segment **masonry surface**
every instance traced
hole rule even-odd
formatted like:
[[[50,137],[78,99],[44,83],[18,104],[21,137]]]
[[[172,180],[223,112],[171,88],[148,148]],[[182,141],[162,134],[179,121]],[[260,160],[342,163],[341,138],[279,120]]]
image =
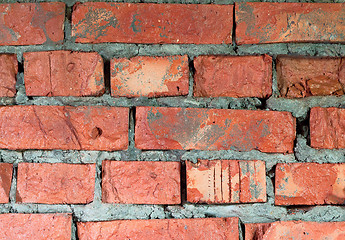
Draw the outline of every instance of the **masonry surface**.
[[[264,3],[226,0],[192,0],[97,2],[68,0],[62,1],[26,1],[4,0],[0,5],[0,219],[1,239],[159,239],[224,239],[345,239],[345,136],[345,66],[344,62],[345,50],[345,4],[340,0],[325,0],[277,1]]]

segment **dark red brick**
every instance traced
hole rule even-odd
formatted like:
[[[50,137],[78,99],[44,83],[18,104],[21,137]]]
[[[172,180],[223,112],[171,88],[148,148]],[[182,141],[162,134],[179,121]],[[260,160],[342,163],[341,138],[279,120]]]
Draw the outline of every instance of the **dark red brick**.
[[[17,56],[14,54],[0,54],[0,97],[14,97],[16,93],[16,76],[18,72],[18,67]],[[1,29],[0,32],[1,34]]]
[[[110,107],[90,106],[73,107],[67,106],[5,106],[0,108],[0,134],[3,138],[0,142],[0,148],[11,149],[59,149],[66,150],[70,149],[79,150],[103,150],[110,151],[127,149],[128,143],[128,126],[129,110],[126,108]]]
[[[345,200],[345,164],[328,164],[306,163],[294,163],[290,164],[278,164],[276,168],[275,181],[275,205],[311,205],[334,204],[343,204]]]
[[[187,178],[187,201],[195,203],[233,203],[264,202],[266,201],[266,179],[265,162],[256,160],[252,161],[224,160],[200,160],[196,165],[186,160]]]
[[[48,52],[36,52],[24,53],[24,74],[26,93],[29,96],[98,96],[103,94],[105,90],[103,71],[103,61],[101,56],[95,52],[82,52],[60,51],[50,51]]]
[[[199,97],[249,97],[268,98],[272,93],[272,58],[266,54],[261,56],[199,56],[194,59],[195,74],[194,77],[194,96]]]
[[[53,44],[62,43],[64,38],[65,3],[60,2],[47,2],[43,3],[20,3],[0,4],[0,11],[2,14],[0,21],[0,30],[1,36],[0,41],[0,45],[24,45]]]
[[[85,43],[117,42],[130,43],[160,43],[199,44],[214,44],[231,43],[233,20],[233,5],[216,5],[184,4],[122,3],[86,2],[75,5],[72,15],[72,36],[76,38],[76,42]]]
[[[12,164],[6,163],[0,163],[0,203],[8,203],[9,201],[9,197],[12,179],[12,173],[13,171]]]
[[[345,222],[314,222],[292,221],[288,221],[284,222],[262,223],[251,223],[245,224],[245,240],[262,240],[279,239],[318,240],[327,240],[325,239],[340,240],[345,239]]]
[[[102,178],[102,201],[109,203],[142,204],[181,204],[180,181],[180,162],[166,162],[124,161],[103,161],[102,166],[103,171]]]
[[[311,147],[316,148],[321,148],[334,149],[345,148],[345,109],[333,108],[322,108],[316,107],[311,109],[310,114],[310,141]]]
[[[280,56],[277,60],[277,78],[279,91],[282,97],[293,98],[299,98],[313,96],[342,95],[344,94],[345,78],[345,66],[342,58],[310,58],[300,57]]]
[[[268,152],[289,153],[293,152],[293,147],[295,136],[295,120],[290,113],[286,112],[220,109],[174,108],[144,107],[137,107],[136,112],[135,143],[139,149],[178,149],[189,150],[193,149],[200,150],[226,150],[249,151],[255,149],[264,152]]]
[[[140,56],[129,59],[112,59],[111,64],[111,95],[117,97],[141,97],[139,96],[153,97],[172,96],[187,95],[189,88],[189,75],[188,56],[182,56],[154,57]]]
[[[69,214],[62,214],[59,213],[55,214],[0,214],[0,225],[1,239],[16,240],[29,239],[42,240],[53,239],[66,240],[70,240],[71,236],[72,216]]]
[[[194,219],[164,219],[142,220],[123,220],[103,222],[81,222],[77,223],[77,229],[79,240],[98,239],[125,239],[138,240],[175,239],[192,240],[196,239],[201,240],[221,240],[226,239],[237,240],[239,239],[238,218],[198,218]]]
[[[95,176],[96,172],[95,168],[95,164],[77,164],[55,163],[54,164],[48,163],[19,163],[18,168],[17,191],[16,202],[29,203],[62,204],[84,204],[92,202],[94,197]]]
[[[246,3],[236,3],[235,7],[236,25],[236,42],[239,44],[278,43],[283,42],[345,42],[345,31],[344,27],[345,21],[344,17],[345,11],[345,3],[270,3],[248,2]]]

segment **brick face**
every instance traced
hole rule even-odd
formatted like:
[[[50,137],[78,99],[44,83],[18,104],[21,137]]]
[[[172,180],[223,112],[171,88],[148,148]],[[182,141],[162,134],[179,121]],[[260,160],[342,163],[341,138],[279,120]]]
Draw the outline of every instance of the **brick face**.
[[[179,108],[138,107],[136,111],[136,126],[135,130],[136,134],[135,139],[136,147],[143,149],[180,149],[189,150],[193,149],[202,150],[224,150],[228,149],[242,151],[249,151],[255,149],[264,152],[279,152],[284,153],[293,151],[293,142],[295,138],[295,120],[290,113],[285,112],[263,111],[213,109]]]
[[[11,149],[62,149],[66,150],[70,149],[81,150],[115,150],[126,149],[128,144],[128,109],[124,108],[108,107],[80,107],[58,106],[7,106],[0,108],[0,120],[2,123],[0,127],[0,134],[2,137],[0,144],[0,148]]]
[[[268,98],[272,93],[272,58],[266,54],[262,56],[199,56],[194,59],[195,74],[194,77],[194,96],[199,97],[251,97]]]
[[[276,179],[275,200],[275,205],[311,205],[334,204],[343,204],[345,197],[344,188],[345,190],[345,164],[328,164],[306,163],[295,163],[291,164],[277,164],[275,179]]]
[[[266,178],[265,163],[262,161],[249,161],[227,160],[199,160],[198,164],[194,164],[188,161],[186,162],[187,176],[187,201],[195,203],[233,203],[266,202]]]
[[[29,96],[95,96],[102,95],[105,90],[103,68],[103,61],[101,56],[95,52],[82,52],[60,51],[50,51],[48,52],[36,52],[24,53],[24,74],[26,93]]]
[[[344,121],[345,117],[345,110],[337,108],[322,108],[316,107],[311,109],[310,114],[310,141],[311,147],[318,148],[337,149],[341,148],[345,148],[345,128],[343,127],[345,123]]]
[[[281,222],[265,223],[253,223],[245,224],[245,239],[249,240],[284,239],[297,239],[306,240],[310,239],[317,240],[330,239],[339,240],[345,238],[345,222],[314,222],[292,221]]]
[[[308,58],[300,57],[280,56],[277,60],[277,78],[279,91],[282,97],[293,98],[298,98],[314,96],[344,95],[345,75],[345,70],[343,58]]]
[[[18,169],[17,193],[16,198],[17,202],[28,203],[62,204],[85,204],[93,201],[95,180],[95,164],[75,164],[57,163],[53,164],[47,163],[19,163]]]
[[[129,59],[112,59],[111,64],[111,95],[117,97],[138,97],[142,96],[151,97],[172,96],[187,95],[189,88],[189,75],[188,56],[153,57],[140,56]]]
[[[0,163],[0,203],[8,203],[9,201],[9,197],[12,180],[12,175],[13,169],[12,164],[6,163]]]
[[[161,239],[183,239],[190,240],[195,239],[206,240],[211,239],[216,240],[227,239],[231,239],[235,240],[239,239],[238,218],[209,218],[205,219],[202,218],[198,219],[177,219],[133,220],[125,220],[102,222],[80,222],[77,226],[79,240],[96,239],[100,238],[105,239],[124,239],[139,240],[144,239],[148,240]]]
[[[147,162],[141,161],[137,162],[117,161],[104,161],[102,166],[103,172],[102,177],[102,201],[109,203],[142,204],[181,204],[180,181],[180,163],[176,162]]]
[[[14,97],[16,93],[16,86],[15,88],[16,80],[16,76],[18,72],[18,67],[17,56],[14,54],[0,54],[0,97]]]
[[[344,42],[345,29],[343,28],[345,21],[343,17],[345,11],[344,4],[304,3],[267,3],[250,2],[246,3],[236,3],[235,7],[236,25],[236,42],[239,44],[254,44],[269,43],[292,42]]]
[[[115,42],[132,43],[151,43],[202,44],[214,44],[231,43],[233,20],[233,5],[228,5],[164,4],[108,3],[101,2],[97,3],[89,2],[75,5],[72,15],[72,36],[76,37],[76,42],[87,43]]]
[[[22,3],[0,4],[0,12],[4,13],[0,21],[0,33],[1,31],[0,45],[27,45],[50,44],[58,44],[63,42],[64,34],[65,4],[60,2],[48,2],[44,3]]]
[[[1,234],[0,239],[3,240],[12,239],[10,240],[31,239],[44,240],[49,239],[70,240],[71,238],[72,215],[68,214],[60,214],[0,214],[0,228]]]

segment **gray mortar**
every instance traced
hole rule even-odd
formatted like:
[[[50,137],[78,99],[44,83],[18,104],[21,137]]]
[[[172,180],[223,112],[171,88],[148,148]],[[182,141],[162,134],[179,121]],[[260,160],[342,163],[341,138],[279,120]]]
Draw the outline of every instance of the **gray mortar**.
[[[122,106],[131,108],[129,136],[129,149],[125,151],[112,152],[100,151],[66,151],[60,150],[46,151],[34,150],[20,151],[0,150],[0,162],[14,163],[14,173],[9,204],[0,204],[0,213],[73,213],[72,239],[77,239],[75,225],[76,221],[100,221],[122,219],[187,218],[212,217],[239,217],[243,223],[268,222],[283,220],[299,220],[324,222],[331,221],[345,221],[345,207],[337,206],[283,207],[274,205],[274,167],[277,163],[297,162],[344,163],[345,155],[345,150],[317,150],[308,146],[308,113],[311,107],[319,106],[324,107],[345,107],[345,97],[311,97],[303,99],[288,99],[278,98],[278,93],[275,69],[273,72],[273,96],[266,101],[256,98],[192,98],[193,87],[191,75],[190,91],[187,97],[139,98],[114,98],[109,95],[109,85],[106,94],[100,97],[38,97],[28,98],[25,93],[23,72],[18,73],[17,92],[16,98],[0,98],[0,105],[69,105],[73,106],[88,105]],[[101,162],[106,159],[115,160],[168,161],[197,161],[197,159],[223,159],[262,160],[266,161],[268,203],[211,205],[199,204],[188,204],[184,196],[183,203],[179,205],[137,205],[103,204],[101,200]],[[294,154],[270,154],[253,151],[247,152],[225,151],[142,151],[134,147],[134,117],[132,109],[136,106],[195,107],[200,108],[243,109],[255,109],[285,111],[291,112],[297,119],[298,136],[297,134]],[[11,46],[0,46],[0,53],[16,53],[21,64],[23,52],[57,50],[62,49],[76,51],[97,51],[107,61],[114,57],[131,57],[141,55],[153,56],[180,55],[187,54],[191,62],[195,56],[216,54],[223,55],[249,55],[268,54],[272,56],[275,64],[276,57],[283,54],[313,56],[345,56],[345,45],[339,44],[271,44],[234,46],[236,45],[212,45],[176,44],[156,45],[111,43],[99,44],[78,44],[73,42],[69,20],[65,21],[65,41],[63,45]],[[96,163],[97,169],[96,176],[94,201],[86,205],[17,204],[15,200],[16,190],[16,176],[17,166],[19,162],[78,163]],[[145,1],[145,2],[162,3],[206,3],[232,4],[233,0],[191,0],[181,1],[173,0],[161,1]],[[321,0],[274,1],[278,2],[344,2],[341,0],[327,1]],[[71,6],[77,1],[73,0],[65,0],[68,14],[72,11]],[[44,2],[40,0],[34,1],[24,0],[18,2]],[[1,2],[17,2],[16,0],[5,0]],[[137,0],[128,2],[141,2]]]

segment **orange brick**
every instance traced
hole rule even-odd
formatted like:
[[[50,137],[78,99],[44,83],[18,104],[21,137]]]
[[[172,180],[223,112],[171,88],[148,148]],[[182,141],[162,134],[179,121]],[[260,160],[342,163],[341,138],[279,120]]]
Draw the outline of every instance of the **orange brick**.
[[[0,54],[0,97],[14,97],[16,93],[16,76],[18,72],[18,67],[17,56],[14,54]]]
[[[9,197],[12,180],[12,175],[13,169],[12,164],[6,163],[0,163],[0,203],[8,203],[9,201]]]
[[[184,55],[185,56],[151,57],[141,56],[128,59],[112,59],[111,64],[111,95],[117,97],[138,97],[142,96],[149,97],[174,96],[183,95],[187,95],[189,87],[189,75],[188,56]]]

